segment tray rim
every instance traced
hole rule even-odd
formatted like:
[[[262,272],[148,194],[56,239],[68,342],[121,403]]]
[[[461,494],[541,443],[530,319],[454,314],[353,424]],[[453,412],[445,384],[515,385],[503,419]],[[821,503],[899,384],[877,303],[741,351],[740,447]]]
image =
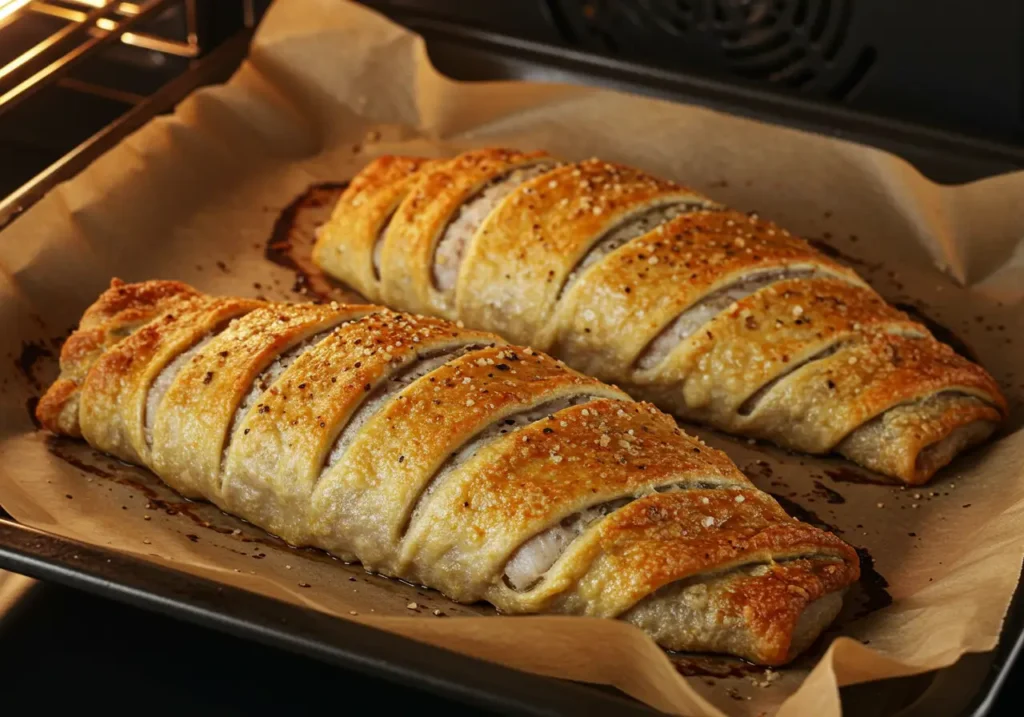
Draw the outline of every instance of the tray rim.
[[[663,713],[610,689],[538,675],[469,656],[373,627],[225,584],[109,548],[73,540],[19,523],[0,509],[0,568],[73,588],[336,665],[342,668],[411,686],[467,705],[502,714],[531,715],[554,715],[579,710],[594,714],[651,715]]]
[[[411,686],[461,703],[503,714],[528,715],[554,715],[593,710],[592,714],[648,715],[665,714],[603,685],[590,685],[533,674],[469,656],[373,627],[225,584],[109,548],[67,538],[17,522],[0,505],[0,568],[73,588],[336,665],[341,668]],[[990,652],[993,660],[975,696],[956,717],[989,717],[1017,659],[1024,653],[1024,582],[1022,578],[1008,607],[998,645]]]

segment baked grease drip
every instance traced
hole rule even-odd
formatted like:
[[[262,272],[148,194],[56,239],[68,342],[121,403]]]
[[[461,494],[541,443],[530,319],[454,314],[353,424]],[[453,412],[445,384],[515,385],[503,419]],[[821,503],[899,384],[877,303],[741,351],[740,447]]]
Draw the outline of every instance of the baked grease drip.
[[[875,568],[874,558],[866,548],[854,546],[861,563],[861,576],[859,581],[851,592],[859,607],[854,611],[852,619],[860,618],[893,604],[893,599],[888,591],[889,583]]]
[[[894,600],[888,592],[889,582],[875,568],[874,558],[866,548],[853,545],[860,561],[861,573],[860,580],[851,587],[846,599],[847,605],[830,628],[825,634],[835,634],[842,626],[892,604]],[[839,535],[843,535],[843,530],[825,521],[812,511],[807,509],[790,499],[775,493],[771,493],[787,513],[803,522]]]
[[[845,466],[841,466],[834,469],[827,469],[823,471],[832,481],[857,484],[876,485],[888,485],[903,486],[901,482],[893,478],[879,474],[865,474]]]
[[[243,536],[239,529],[215,524],[204,518],[196,512],[202,508],[215,509],[212,504],[195,502],[175,494],[173,499],[162,497],[159,491],[143,482],[118,474],[118,460],[88,448],[89,453],[96,459],[106,459],[106,468],[89,462],[74,454],[69,449],[85,450],[79,441],[64,437],[48,435],[46,439],[46,446],[51,454],[81,471],[128,487],[141,493],[147,500],[146,508],[150,510],[160,510],[171,516],[180,515],[189,519],[196,525],[222,535],[233,535],[243,542],[256,542],[277,547],[288,547],[287,542],[269,534],[255,537],[247,535]],[[243,520],[217,510],[226,518],[232,521],[247,523]],[[124,467],[137,468],[123,463]],[[198,542],[190,537],[191,542]],[[256,530],[263,530],[251,526]]]
[[[769,493],[789,515],[804,523],[820,528],[841,536],[845,532],[840,528],[828,523],[821,518],[814,512],[804,507],[787,497],[777,493]]]
[[[284,208],[276,220],[264,250],[264,257],[271,262],[294,273],[295,281],[291,288],[293,292],[319,302],[340,301],[344,302],[359,301],[364,302],[354,292],[321,271],[313,262],[312,253],[318,227],[327,221],[342,192],[348,186],[348,182],[324,182],[311,185]]]
[[[446,617],[456,615],[469,615],[494,614],[493,608],[452,603],[438,591],[368,571],[358,563],[348,562],[317,548],[295,546],[242,519],[223,512],[210,503],[189,500],[175,494],[170,488],[159,483],[165,494],[171,494],[173,498],[164,497],[159,490],[139,479],[120,474],[120,469],[141,470],[138,466],[124,463],[115,458],[89,448],[79,441],[68,437],[48,436],[45,444],[51,454],[82,472],[137,490],[146,499],[145,510],[160,510],[171,516],[183,516],[195,525],[220,535],[226,535],[239,542],[263,545],[294,555],[298,559],[306,559],[332,565],[332,569],[344,569],[350,571],[348,581],[367,583],[386,590],[392,594],[401,594],[401,599],[407,601],[403,586],[415,588],[420,607],[431,617]],[[253,547],[249,553],[224,545],[215,543],[216,547],[224,549],[235,554],[256,560],[267,559],[268,553]],[[199,534],[183,527],[178,532],[189,541],[197,544],[201,539]],[[224,524],[218,525],[199,514],[203,509],[224,518]],[[245,530],[229,527],[230,523],[244,526]],[[408,608],[408,612],[421,613],[419,609]],[[300,587],[314,587],[308,583],[300,583]],[[91,461],[104,462],[100,466]],[[444,609],[432,609],[436,605]]]
[[[29,386],[36,390],[43,390],[42,381],[36,376],[36,370],[40,361],[53,358],[54,353],[41,342],[25,341],[22,345],[22,349],[19,355],[14,361],[16,369],[26,380]]]
[[[858,266],[870,271],[876,271],[882,268],[882,263],[875,263],[866,261],[846,254],[834,246],[823,239],[813,238],[807,238],[806,241],[814,248],[821,253],[830,258],[836,260],[849,266]]]
[[[920,308],[912,304],[903,302],[891,304],[896,308],[904,312],[913,320],[925,326],[934,336],[937,340],[948,345],[959,355],[975,363],[981,363],[979,356],[964,340],[950,329],[924,313]]]
[[[825,485],[820,480],[815,480],[812,493],[825,499],[828,504],[842,504],[846,503],[846,499],[838,492]]]

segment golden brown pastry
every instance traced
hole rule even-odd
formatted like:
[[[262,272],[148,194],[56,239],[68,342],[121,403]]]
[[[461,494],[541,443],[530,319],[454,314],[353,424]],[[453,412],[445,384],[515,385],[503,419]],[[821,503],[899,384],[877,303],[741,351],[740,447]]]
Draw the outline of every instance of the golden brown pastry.
[[[866,467],[911,483],[923,483],[959,452],[988,438],[1006,412],[1006,402],[993,378],[888,304],[853,272],[769,221],[722,207],[691,190],[631,168],[595,160],[563,165],[543,155],[488,149],[414,168],[415,160],[386,157],[374,161],[351,183],[319,236],[314,256],[320,267],[370,298],[396,308],[454,319],[553,354],[575,368],[615,384],[683,418],[810,453],[837,452]],[[376,244],[381,260],[370,267],[360,241]],[[409,168],[398,183],[388,180],[390,167],[400,162]]]
[[[642,627],[667,648],[732,653],[767,665],[785,662],[807,646],[837,614],[846,588],[860,576],[857,554],[836,536],[789,518],[772,498],[754,487],[724,455],[682,432],[670,417],[539,352],[505,344],[494,335],[459,328],[446,321],[356,305],[292,305],[207,296],[177,282],[115,282],[86,313],[61,355],[61,376],[38,404],[37,417],[51,431],[82,436],[97,449],[148,467],[184,496],[204,498],[298,545],[318,546],[372,570],[437,588],[458,601],[488,600],[505,613],[549,612],[621,618]]]

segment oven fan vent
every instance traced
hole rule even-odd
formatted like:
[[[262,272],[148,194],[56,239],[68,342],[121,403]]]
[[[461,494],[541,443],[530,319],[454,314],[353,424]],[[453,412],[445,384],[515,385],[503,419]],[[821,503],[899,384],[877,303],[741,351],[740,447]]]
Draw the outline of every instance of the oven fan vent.
[[[706,71],[774,84],[789,90],[842,101],[850,97],[867,76],[877,57],[874,47],[857,42],[851,28],[856,0],[545,0],[550,19],[565,42],[576,47],[626,59],[653,62],[663,66],[698,67]]]

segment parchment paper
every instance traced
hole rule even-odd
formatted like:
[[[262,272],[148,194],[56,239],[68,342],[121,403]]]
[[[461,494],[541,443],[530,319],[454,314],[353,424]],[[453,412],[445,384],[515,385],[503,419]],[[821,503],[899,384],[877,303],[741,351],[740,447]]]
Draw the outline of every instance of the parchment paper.
[[[696,715],[741,714],[840,715],[839,686],[911,674],[953,664],[962,654],[993,648],[1024,557],[1024,437],[1022,425],[1024,250],[1024,175],[1009,175],[959,187],[937,187],[894,156],[864,147],[667,102],[586,88],[516,83],[459,84],[431,69],[421,40],[360,7],[331,0],[291,0],[274,5],[257,36],[250,57],[229,84],[197,92],[171,116],[154,120],[72,181],[59,187],[0,235],[0,504],[25,524],[116,550],[524,670],[614,686],[664,711]],[[811,458],[699,431],[802,518],[829,525],[865,553],[865,579],[832,632],[795,665],[779,671],[752,670],[727,661],[683,662],[686,671],[722,674],[685,678],[645,634],[622,623],[579,618],[497,617],[486,605],[456,606],[435,593],[370,575],[315,552],[294,550],[207,505],[184,503],[148,473],[95,454],[81,443],[49,437],[33,428],[27,408],[53,376],[59,343],[110,279],[179,278],[207,291],[303,301],[324,287],[266,259],[267,243],[277,228],[273,257],[294,257],[338,190],[318,183],[345,180],[376,154],[399,152],[440,156],[485,144],[547,149],[572,160],[594,155],[639,166],[698,188],[740,209],[761,211],[855,266],[886,298],[921,310],[965,350],[974,350],[1011,398],[1014,413],[995,443],[962,458],[922,490],[848,482],[866,474],[841,460]]]

